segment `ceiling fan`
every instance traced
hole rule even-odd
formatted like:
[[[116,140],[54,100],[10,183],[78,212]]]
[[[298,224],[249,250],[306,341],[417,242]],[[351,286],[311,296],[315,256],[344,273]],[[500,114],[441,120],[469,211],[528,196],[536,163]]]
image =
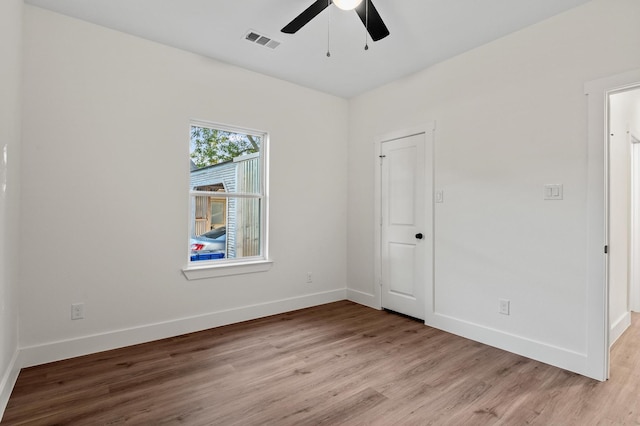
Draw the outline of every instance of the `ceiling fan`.
[[[373,41],[381,40],[390,34],[387,28],[377,10],[374,6],[371,0],[317,0],[281,30],[283,33],[294,34],[330,5],[332,3],[344,10],[355,10],[369,33]]]

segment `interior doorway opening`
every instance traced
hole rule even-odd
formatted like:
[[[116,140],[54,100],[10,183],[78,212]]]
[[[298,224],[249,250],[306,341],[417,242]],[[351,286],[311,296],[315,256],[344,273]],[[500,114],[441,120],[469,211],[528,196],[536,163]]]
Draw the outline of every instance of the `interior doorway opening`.
[[[586,327],[587,331],[586,362],[585,374],[599,380],[609,379],[609,366],[611,335],[611,318],[616,316],[610,312],[611,289],[609,279],[609,192],[610,188],[609,175],[610,168],[609,159],[609,105],[610,95],[640,87],[640,69],[636,69],[585,83],[584,92],[587,97],[588,114],[587,163],[587,242],[586,247],[587,269],[586,284],[587,296]]]
[[[640,310],[640,282],[638,281],[640,269],[640,248],[638,235],[640,231],[638,218],[640,202],[639,160],[640,138],[640,85],[625,88],[608,94],[607,134],[608,138],[608,215],[609,265],[608,269],[609,291],[609,316],[610,330],[609,345],[613,344],[631,324],[631,312]]]

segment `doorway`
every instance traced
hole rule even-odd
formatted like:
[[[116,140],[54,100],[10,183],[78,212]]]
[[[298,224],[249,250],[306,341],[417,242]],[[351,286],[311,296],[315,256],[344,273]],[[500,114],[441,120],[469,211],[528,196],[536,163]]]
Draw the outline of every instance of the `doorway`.
[[[585,375],[601,380],[606,380],[609,376],[609,359],[611,336],[611,322],[610,301],[612,297],[609,276],[610,221],[609,200],[610,185],[609,178],[609,123],[609,95],[640,87],[640,68],[620,74],[585,83],[584,92],[587,96],[588,114],[587,175],[587,243],[586,247],[587,271],[586,289],[587,293],[586,327],[587,339],[585,365]]]
[[[608,195],[609,214],[608,227],[610,252],[609,257],[609,312],[610,332],[609,345],[613,344],[631,324],[631,311],[638,311],[638,274],[639,270],[638,251],[638,204],[639,200],[638,187],[638,143],[640,136],[640,85],[609,93],[607,101],[608,107]]]
[[[432,289],[433,273],[433,148],[432,131],[427,127],[420,129],[415,129],[381,137],[376,141],[377,167],[376,189],[378,212],[376,238],[378,243],[379,253],[376,263],[377,276],[379,285],[380,307],[419,319],[424,320],[428,300],[432,300],[428,295],[428,289]]]

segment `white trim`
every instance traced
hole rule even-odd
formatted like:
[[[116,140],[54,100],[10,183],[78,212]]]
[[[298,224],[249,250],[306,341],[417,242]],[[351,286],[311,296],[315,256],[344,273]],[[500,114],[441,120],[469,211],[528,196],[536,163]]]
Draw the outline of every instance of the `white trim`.
[[[631,323],[631,312],[626,312],[612,324],[609,336],[610,336],[610,348],[614,344],[621,335],[630,327]]]
[[[587,245],[585,255],[587,268],[586,297],[586,319],[587,336],[586,367],[584,375],[605,381],[609,375],[609,290],[608,286],[607,257],[603,253],[603,248],[608,242],[607,230],[608,226],[607,185],[608,181],[606,165],[608,161],[606,149],[608,145],[607,129],[608,125],[607,109],[608,95],[640,82],[640,69],[586,83],[583,91],[588,99],[587,190]]]
[[[382,233],[382,198],[381,194],[382,182],[382,169],[380,164],[381,158],[381,143],[377,138],[375,142],[374,153],[374,207],[374,282],[372,283],[374,292],[372,302],[368,305],[376,309],[382,309],[381,295],[382,277],[382,241],[381,237]]]
[[[376,295],[374,294],[367,293],[352,289],[347,288],[347,299],[354,302],[359,304],[365,306],[380,310],[381,308],[377,302]]]
[[[481,343],[501,349],[552,365],[587,376],[592,377],[587,355],[564,348],[512,334],[445,315],[435,313],[429,319],[430,323],[428,325]]]
[[[631,149],[631,218],[630,271],[630,300],[629,307],[632,312],[640,312],[640,144],[633,142],[634,135],[631,135],[632,140]]]
[[[222,263],[214,264],[215,260],[210,264],[200,264],[193,262],[188,266],[183,268],[182,272],[187,280],[195,280],[245,274],[251,273],[264,272],[269,271],[273,264],[272,260],[245,261],[239,261],[235,263]],[[224,262],[224,260],[220,260],[219,262]]]
[[[36,346],[24,347],[20,349],[20,366],[27,367],[89,354],[162,339],[268,316],[338,301],[346,299],[346,288],[319,293],[306,295],[221,311],[169,321],[107,332],[70,339],[52,342]]]
[[[250,193],[225,192],[203,191],[197,191],[193,190],[189,192],[191,197],[199,196],[203,196],[219,198],[243,198],[260,199],[264,198],[262,194]]]
[[[18,363],[19,351],[16,350],[5,371],[0,382],[0,420],[1,420],[18,377],[20,370],[20,364]]]

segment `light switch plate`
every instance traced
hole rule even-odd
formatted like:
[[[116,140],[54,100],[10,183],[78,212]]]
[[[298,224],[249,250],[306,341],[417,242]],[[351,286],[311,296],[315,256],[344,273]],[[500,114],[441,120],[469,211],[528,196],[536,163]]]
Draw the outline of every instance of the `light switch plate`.
[[[563,184],[544,184],[544,200],[563,200]]]

